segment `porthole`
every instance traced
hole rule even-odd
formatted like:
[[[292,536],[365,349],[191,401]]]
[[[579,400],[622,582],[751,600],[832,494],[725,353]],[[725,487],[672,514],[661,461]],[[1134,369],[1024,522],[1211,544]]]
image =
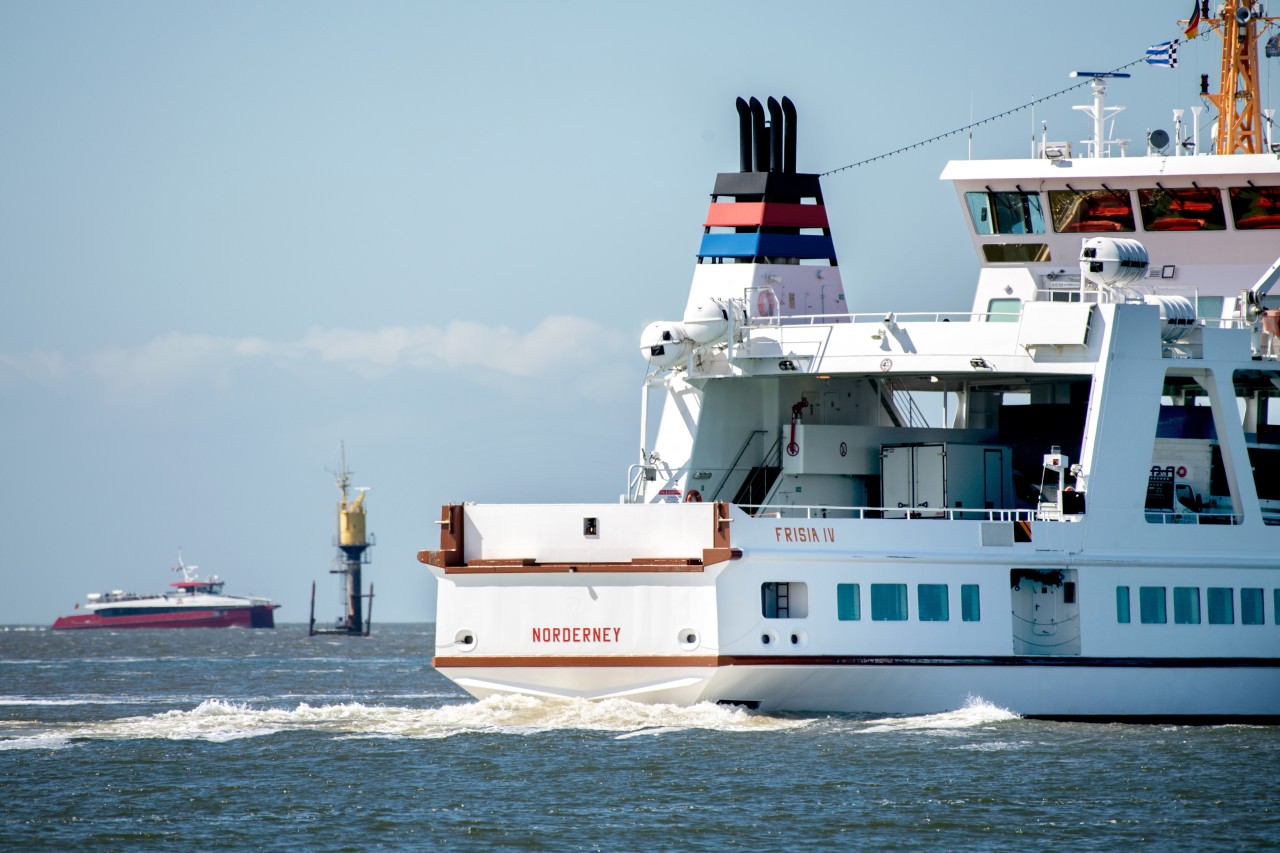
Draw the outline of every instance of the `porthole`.
[[[458,651],[464,652],[468,652],[472,650],[476,647],[476,637],[475,632],[470,629],[465,628],[457,631],[455,635],[454,644]]]
[[[779,642],[779,638],[776,632],[771,630],[762,632],[760,639],[761,645],[768,648],[774,648],[778,646]]]
[[[808,639],[807,633],[802,629],[797,628],[788,632],[786,638],[789,644],[793,648],[802,648],[807,645]]]
[[[700,644],[700,638],[698,632],[691,628],[681,628],[677,635],[678,642],[682,650],[687,651],[692,651],[698,648]]]

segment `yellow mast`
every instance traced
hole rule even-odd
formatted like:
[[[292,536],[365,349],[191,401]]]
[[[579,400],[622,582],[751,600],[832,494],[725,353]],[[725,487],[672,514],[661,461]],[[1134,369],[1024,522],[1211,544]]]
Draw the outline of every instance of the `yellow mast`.
[[[1266,24],[1280,19],[1254,14],[1255,5],[1243,0],[1221,0],[1221,18],[1210,17],[1208,1],[1202,3],[1199,24],[1211,27],[1223,40],[1219,93],[1208,93],[1207,75],[1202,76],[1201,95],[1218,110],[1216,154],[1264,153],[1264,140],[1257,57],[1257,41]],[[1188,38],[1195,38],[1198,32],[1188,33]],[[1194,18],[1178,23],[1189,25]]]

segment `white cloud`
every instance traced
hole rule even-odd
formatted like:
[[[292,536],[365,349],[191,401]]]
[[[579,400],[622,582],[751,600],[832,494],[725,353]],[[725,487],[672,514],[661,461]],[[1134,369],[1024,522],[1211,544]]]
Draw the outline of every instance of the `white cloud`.
[[[24,357],[0,356],[0,377],[40,381],[59,379],[80,372],[95,378],[113,393],[157,393],[192,384],[230,385],[238,369],[272,366],[278,369],[304,371],[311,367],[338,365],[362,376],[378,376],[400,369],[427,371],[485,370],[520,378],[543,375],[587,362],[624,364],[634,349],[626,337],[585,318],[561,315],[545,318],[533,329],[522,332],[503,325],[492,326],[470,321],[454,321],[442,328],[431,326],[392,326],[374,330],[314,329],[294,341],[273,341],[257,337],[236,338],[197,334],[169,333],[136,347],[114,347],[90,354],[77,366],[55,352],[34,353]]]
[[[0,383],[12,383],[23,380],[32,381],[47,381],[59,379],[71,373],[73,368],[60,353],[49,351],[36,351],[24,356],[11,356],[0,353]]]

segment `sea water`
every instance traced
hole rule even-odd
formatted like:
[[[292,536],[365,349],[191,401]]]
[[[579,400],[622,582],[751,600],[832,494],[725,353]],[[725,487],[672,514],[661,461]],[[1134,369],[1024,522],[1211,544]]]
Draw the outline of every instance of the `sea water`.
[[[285,625],[273,631],[225,629],[53,632],[43,628],[0,627],[0,850],[151,849],[365,850],[373,848],[499,850],[819,850],[852,849],[1007,850],[1280,849],[1280,727],[1070,724],[1024,720],[975,696],[965,708],[926,717],[763,713],[711,705],[682,708],[612,700],[595,703],[514,696],[474,701],[430,668],[431,625],[375,625],[370,638],[307,636],[305,626]]]

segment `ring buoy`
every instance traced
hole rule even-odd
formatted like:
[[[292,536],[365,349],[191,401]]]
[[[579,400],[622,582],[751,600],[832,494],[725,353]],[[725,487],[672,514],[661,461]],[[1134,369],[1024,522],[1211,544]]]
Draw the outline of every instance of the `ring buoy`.
[[[702,497],[700,493],[697,489],[691,489],[686,494],[684,498],[685,502],[702,502]]]
[[[773,317],[777,309],[777,300],[771,290],[765,289],[760,291],[757,301],[758,316],[765,317]]]

